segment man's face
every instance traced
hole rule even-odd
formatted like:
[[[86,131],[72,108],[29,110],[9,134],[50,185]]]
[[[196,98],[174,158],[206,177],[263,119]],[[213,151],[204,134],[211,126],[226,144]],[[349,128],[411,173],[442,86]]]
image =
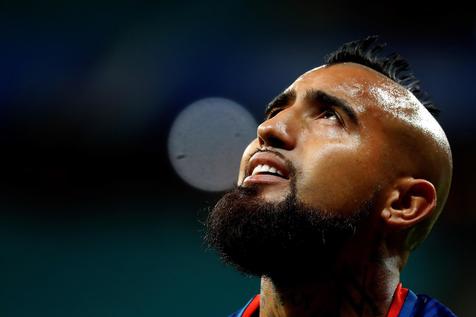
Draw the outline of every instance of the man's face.
[[[379,209],[380,191],[395,175],[395,169],[389,167],[399,149],[389,143],[389,136],[400,112],[412,111],[396,102],[409,95],[407,91],[382,75],[366,67],[351,63],[322,67],[303,74],[268,106],[268,118],[258,128],[258,136],[245,150],[241,163],[237,189],[225,195],[217,204],[207,220],[207,239],[210,245],[217,249],[224,260],[236,266],[239,270],[256,275],[278,276],[288,279],[290,274],[302,274],[324,272],[333,267],[333,262],[345,248],[352,248],[358,246],[356,232],[369,232],[363,229],[372,222],[373,211]]]
[[[301,76],[280,96],[271,103],[268,118],[258,128],[258,138],[253,141],[244,152],[241,164],[238,182],[239,186],[258,186],[261,199],[270,202],[280,202],[289,193],[291,181],[295,181],[297,198],[308,206],[317,207],[324,211],[343,214],[350,213],[362,202],[370,199],[378,187],[384,184],[387,177],[383,162],[386,139],[385,130],[385,123],[391,116],[380,104],[376,91],[384,85],[398,86],[376,72],[360,65],[349,63],[315,69]],[[255,169],[258,165],[266,165],[276,168],[284,177],[259,168]],[[289,170],[284,163],[286,159],[294,167],[295,175],[289,175]],[[259,150],[268,150],[272,152],[255,152]]]

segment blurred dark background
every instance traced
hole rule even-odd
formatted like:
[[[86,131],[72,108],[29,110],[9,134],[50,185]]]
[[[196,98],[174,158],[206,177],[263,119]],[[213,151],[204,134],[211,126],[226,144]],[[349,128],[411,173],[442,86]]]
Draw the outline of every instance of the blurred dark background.
[[[403,274],[404,285],[439,298],[461,316],[475,316],[476,255],[474,246],[476,218],[471,198],[475,190],[476,128],[474,123],[476,91],[473,77],[476,71],[476,12],[455,1],[420,5],[410,2],[214,1],[188,2],[63,1],[0,1],[0,316],[227,316],[259,291],[259,280],[245,277],[222,265],[213,253],[203,248],[201,220],[220,194],[196,189],[184,182],[173,169],[167,151],[167,141],[173,121],[186,106],[199,99],[216,96],[227,98],[244,106],[260,122],[266,103],[304,71],[322,64],[323,56],[345,42],[376,33],[389,43],[389,50],[399,52],[410,61],[417,76],[442,110],[440,122],[447,132],[454,154],[453,186],[446,209],[430,238],[415,252]]]

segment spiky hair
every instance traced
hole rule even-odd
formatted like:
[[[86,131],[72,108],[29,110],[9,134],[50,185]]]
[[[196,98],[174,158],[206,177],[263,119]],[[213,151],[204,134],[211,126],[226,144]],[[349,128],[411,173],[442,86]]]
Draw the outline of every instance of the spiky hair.
[[[347,62],[351,62],[361,64],[373,69],[383,74],[407,89],[412,93],[435,118],[439,116],[440,111],[434,104],[427,93],[421,89],[420,82],[415,76],[408,63],[401,55],[394,53],[387,55],[382,54],[384,48],[387,43],[379,43],[379,37],[375,36],[369,36],[363,39],[350,42],[344,44],[339,48],[325,57],[325,63],[330,65]]]

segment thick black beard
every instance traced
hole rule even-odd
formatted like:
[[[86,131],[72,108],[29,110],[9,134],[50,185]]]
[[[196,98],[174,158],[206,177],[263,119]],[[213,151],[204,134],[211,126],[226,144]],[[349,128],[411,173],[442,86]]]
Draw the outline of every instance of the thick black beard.
[[[372,208],[370,203],[366,202],[349,216],[309,207],[298,201],[296,194],[295,186],[291,186],[291,193],[282,201],[278,203],[267,202],[258,197],[258,189],[239,187],[224,195],[214,207],[207,218],[205,240],[211,248],[216,249],[222,259],[226,264],[230,264],[243,273],[259,277],[266,276],[283,282],[314,278],[319,274],[329,274],[333,268],[337,255],[342,248],[355,234],[362,220],[367,218]]]

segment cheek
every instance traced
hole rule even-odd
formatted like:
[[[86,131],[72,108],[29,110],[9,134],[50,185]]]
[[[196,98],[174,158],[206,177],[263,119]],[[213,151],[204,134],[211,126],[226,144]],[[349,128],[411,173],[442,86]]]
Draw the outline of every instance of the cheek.
[[[297,187],[298,195],[302,201],[312,206],[316,206],[325,210],[333,210],[352,211],[355,207],[360,205],[364,201],[370,199],[376,187],[377,179],[373,162],[371,153],[367,153],[360,147],[345,145],[335,145],[325,150],[315,154],[307,155],[303,161],[302,175],[297,179]]]
[[[241,160],[239,173],[237,183],[237,185],[240,185],[244,178],[246,166],[251,156],[256,150],[259,146],[259,143],[257,139],[254,139],[247,147],[244,151],[243,155]]]

